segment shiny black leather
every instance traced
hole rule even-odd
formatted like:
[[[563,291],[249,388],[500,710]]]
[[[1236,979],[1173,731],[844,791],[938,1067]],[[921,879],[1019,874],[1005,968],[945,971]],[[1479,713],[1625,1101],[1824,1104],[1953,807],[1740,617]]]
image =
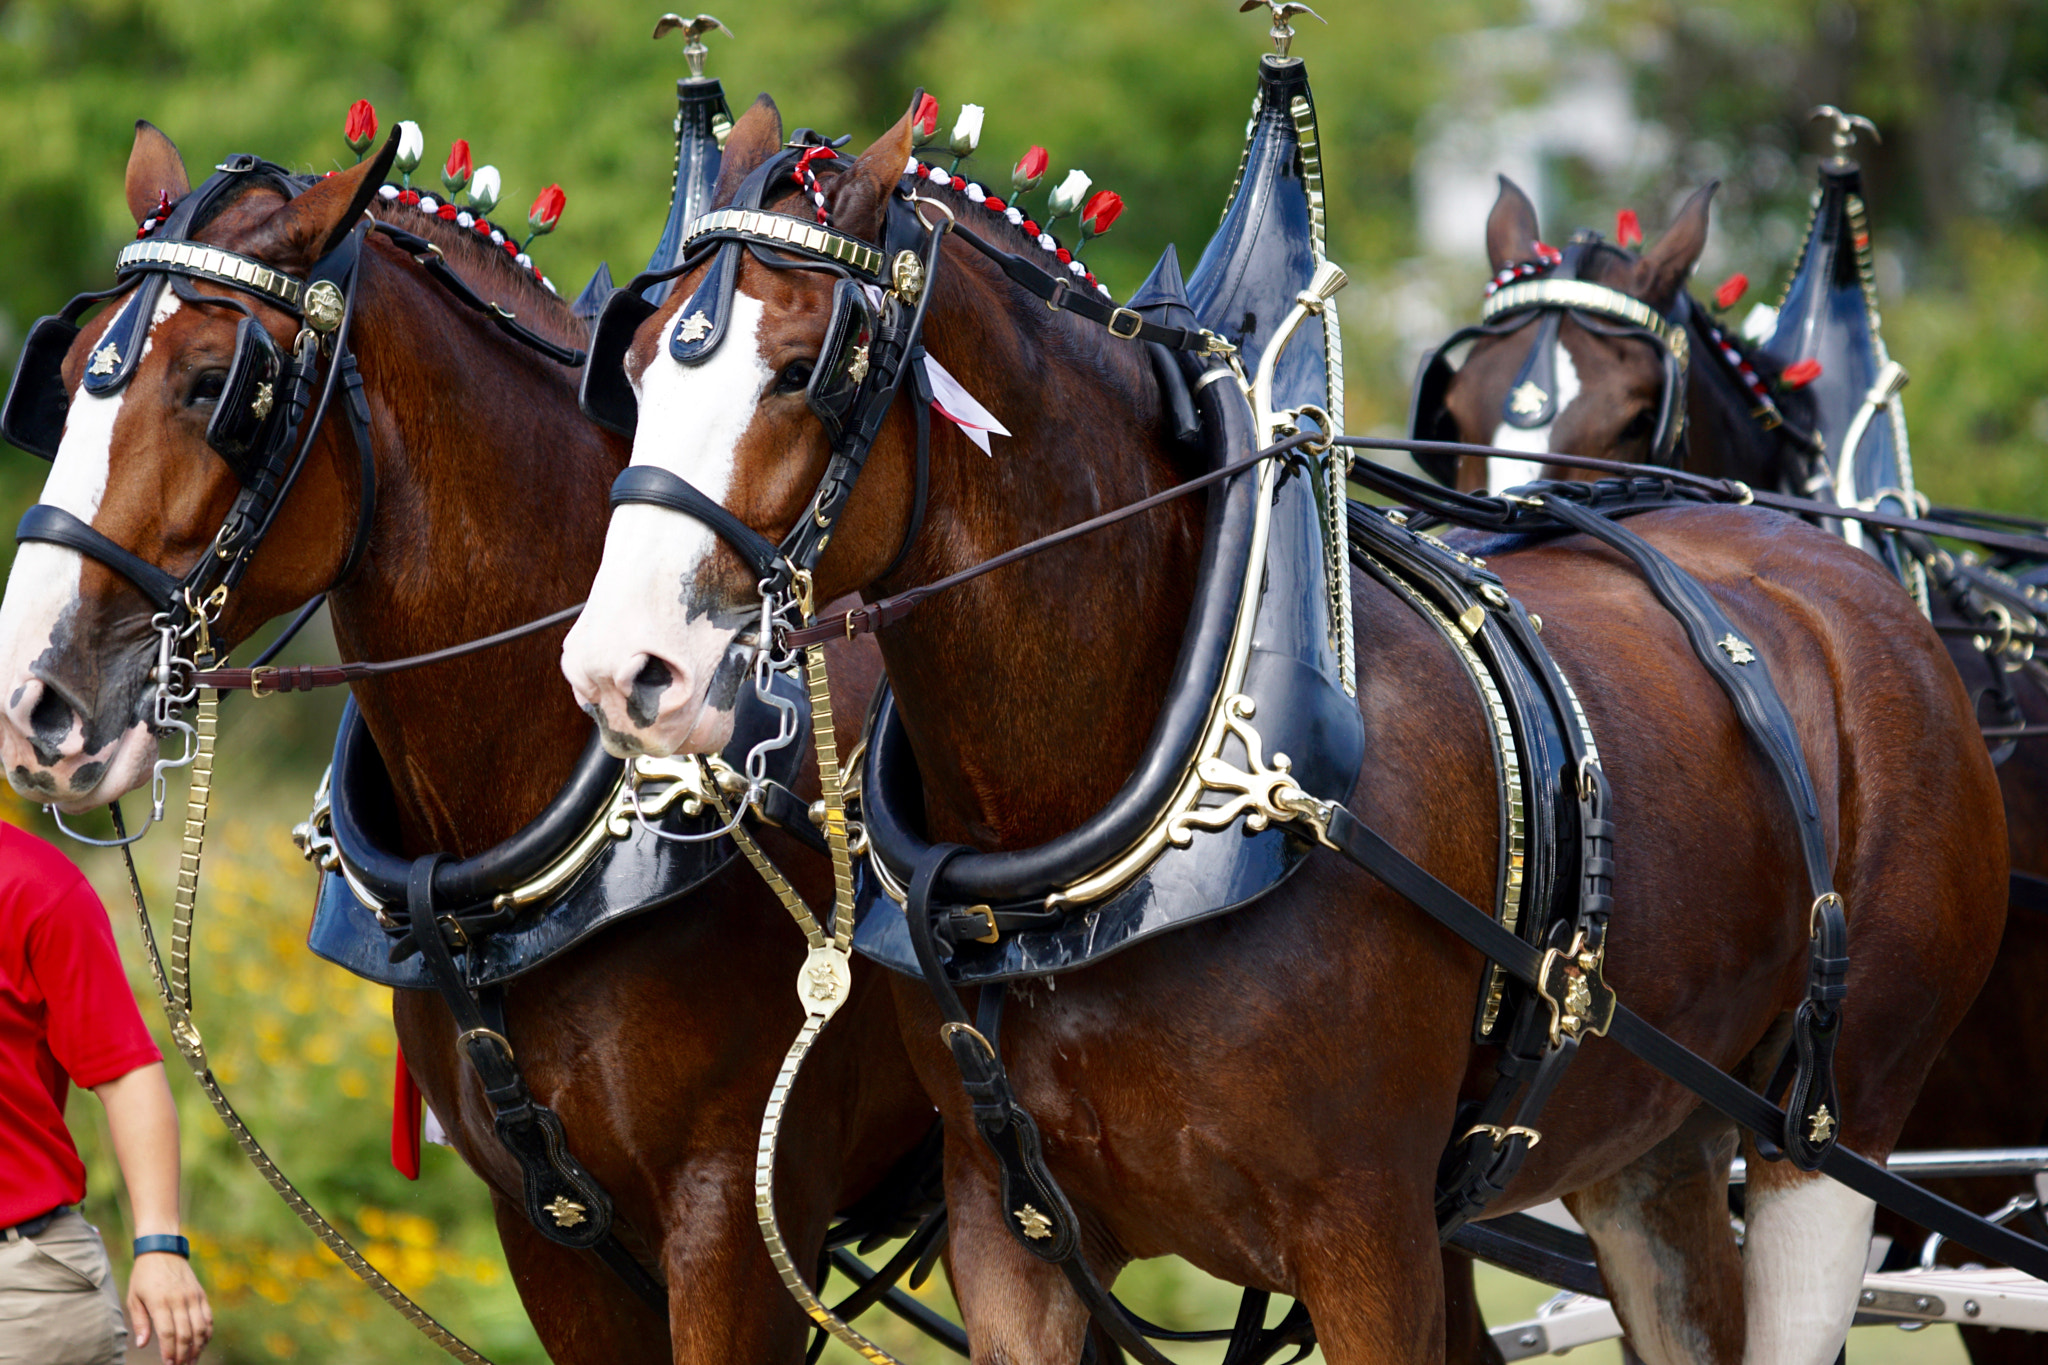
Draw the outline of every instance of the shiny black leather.
[[[1824,439],[1828,470],[1840,470],[1846,454],[1854,454],[1854,498],[1867,502],[1883,490],[1903,487],[1904,454],[1897,443],[1891,418],[1880,410],[1867,425],[1856,452],[1843,451],[1849,427],[1883,364],[1883,349],[1873,309],[1874,289],[1867,239],[1859,250],[1850,218],[1851,198],[1862,200],[1860,167],[1840,156],[1821,164],[1819,198],[1803,250],[1772,335],[1760,350],[1783,367],[1808,358],[1820,360],[1823,372],[1802,391],[1815,410],[1814,431]],[[1894,536],[1872,531],[1871,539],[1894,572],[1903,576],[1905,557]],[[1877,500],[1876,511],[1914,516],[1919,511],[1894,494]]]
[[[1194,607],[1169,692],[1137,771],[1103,810],[1069,834],[1032,849],[960,855],[946,865],[935,891],[940,902],[1042,909],[1043,897],[1112,860],[1150,829],[1190,767],[1218,692],[1239,597],[1248,572],[1257,476],[1234,477],[1210,498]],[[1327,800],[1347,797],[1363,757],[1363,728],[1356,705],[1339,687],[1323,573],[1319,491],[1296,465],[1281,477],[1273,511],[1255,641],[1243,689],[1257,703],[1254,722],[1268,754],[1286,752],[1304,789]],[[1248,370],[1314,272],[1314,239],[1290,103],[1308,92],[1300,63],[1265,60],[1261,73],[1262,96],[1241,185],[1182,298],[1176,300],[1166,263],[1133,299],[1168,326],[1198,319],[1241,347]],[[996,945],[962,944],[951,961],[962,983],[1044,974],[1080,965],[1156,933],[1245,905],[1281,882],[1309,852],[1297,837],[1272,827],[1254,834],[1240,827],[1195,833],[1187,848],[1169,845],[1130,885],[1104,901],[1078,909],[1053,926],[1007,934]],[[890,701],[883,700],[873,724],[861,809],[874,850],[902,882],[924,847],[915,763]],[[895,970],[919,974],[903,918],[862,861],[855,948]],[[1233,383],[1195,388],[1208,468],[1245,455],[1257,446],[1248,409]],[[1275,373],[1278,406],[1329,403],[1321,330],[1312,324],[1299,331]],[[1203,372],[1190,357],[1190,379]]]
[[[668,216],[646,269],[650,273],[667,271],[681,262],[683,237],[689,223],[709,210],[722,163],[722,150],[713,124],[722,117],[729,126],[733,118],[720,82],[715,78],[677,80],[677,148],[673,191]],[[673,287],[673,281],[665,279],[650,284],[641,294],[648,303],[659,308]]]
[[[286,407],[283,380],[287,361],[261,322],[253,316],[245,316],[237,326],[235,350],[206,433],[208,443],[246,485],[254,479],[258,462],[271,445],[277,424],[283,421]]]
[[[610,839],[589,866],[550,904],[526,907],[508,927],[473,939],[462,963],[472,988],[508,981],[620,920],[668,906],[717,872],[738,853],[730,839],[693,843],[668,843],[633,823],[626,839]],[[512,839],[467,861],[443,863],[435,872],[434,898],[445,914],[475,907],[546,867],[581,834],[611,796],[620,766],[593,740],[575,774],[551,806]],[[334,837],[350,872],[389,905],[403,906],[409,862],[396,852],[389,779],[363,721],[350,701],[337,737],[330,795]],[[316,955],[380,984],[411,989],[430,989],[433,984],[418,956],[390,962],[393,939],[339,871],[323,874],[307,944]],[[724,756],[738,768],[752,747],[775,732],[779,717],[743,687],[737,707],[734,738]],[[794,743],[770,756],[769,776],[785,785],[794,781],[803,746]],[[704,832],[717,824],[710,816],[684,817],[674,806],[654,823],[665,832]],[[807,717],[809,707],[800,684],[778,677],[777,688]]]

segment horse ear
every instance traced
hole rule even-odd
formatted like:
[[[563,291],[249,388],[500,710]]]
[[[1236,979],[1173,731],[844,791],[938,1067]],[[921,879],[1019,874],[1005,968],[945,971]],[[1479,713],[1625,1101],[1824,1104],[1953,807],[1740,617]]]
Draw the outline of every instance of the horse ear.
[[[310,265],[328,254],[353,230],[385,181],[396,156],[401,129],[394,124],[386,143],[375,156],[352,168],[326,176],[277,212],[267,224],[266,235],[284,251]]]
[[[147,219],[166,193],[175,202],[190,191],[189,180],[177,148],[163,132],[145,120],[137,120],[135,127],[135,139],[126,171],[125,192],[127,203],[138,224]]]
[[[920,89],[913,94],[910,105],[898,123],[860,155],[851,173],[839,177],[831,190],[827,211],[835,227],[870,241],[880,241],[890,195],[894,193],[912,156],[912,122],[925,93]]]
[[[1487,251],[1492,268],[1497,272],[1509,266],[1535,259],[1540,234],[1535,207],[1526,194],[1505,175],[1499,175],[1499,195],[1489,215],[1486,232]]]
[[[782,143],[782,125],[778,109],[771,97],[764,91],[733,126],[721,155],[720,172],[711,203],[719,205],[729,204],[748,175],[779,150]]]
[[[1711,202],[1720,182],[1711,180],[1688,199],[1669,228],[1636,264],[1633,294],[1661,310],[1669,307],[1697,264],[1707,239]]]

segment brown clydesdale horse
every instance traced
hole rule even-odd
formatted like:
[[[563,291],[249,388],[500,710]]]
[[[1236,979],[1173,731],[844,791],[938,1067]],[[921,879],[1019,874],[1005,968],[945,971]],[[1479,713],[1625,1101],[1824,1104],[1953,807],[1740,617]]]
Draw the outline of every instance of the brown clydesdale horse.
[[[800,1013],[793,988],[806,945],[757,875],[738,861],[680,905],[617,926],[512,983],[506,1003],[516,1054],[537,1097],[561,1113],[573,1152],[616,1199],[622,1239],[672,1294],[664,1321],[593,1256],[549,1243],[522,1216],[519,1171],[499,1145],[477,1082],[458,1062],[449,1013],[431,994],[398,992],[394,1024],[418,1082],[464,1158],[487,1182],[514,1279],[547,1352],[561,1362],[801,1361],[808,1326],[779,1283],[757,1228],[750,1186],[762,1106]],[[606,490],[627,452],[577,413],[576,374],[513,342],[452,298],[394,243],[369,235],[352,333],[366,383],[380,492],[368,557],[328,598],[344,658],[395,658],[475,639],[579,600],[597,567],[605,529]],[[357,685],[356,697],[392,778],[405,852],[471,855],[518,831],[560,788],[590,732],[557,674],[553,636],[540,636],[455,662]],[[88,325],[64,363],[74,405],[46,494],[149,562],[181,573],[206,550],[237,485],[203,438],[237,319],[225,308],[167,309],[130,384],[103,400],[75,391],[104,317]],[[118,797],[146,767],[77,778],[115,744],[147,745],[145,679],[154,658],[149,606],[127,581],[70,550],[32,543],[17,558],[5,605],[6,764],[25,795],[78,808]],[[898,1042],[891,993],[864,971],[843,1020],[802,1082],[780,1160],[780,1217],[797,1255],[815,1266],[827,1223],[918,1142],[934,1120]],[[218,627],[230,645],[329,585],[348,546],[361,492],[355,452],[337,412]],[[290,202],[265,188],[235,198],[198,236],[291,273],[303,273],[389,166],[385,155],[321,182]],[[413,210],[377,203],[374,212],[434,241],[475,289],[563,346],[585,345],[585,325],[496,248]],[[170,140],[141,123],[127,172],[127,198],[138,219],[189,183]],[[830,897],[824,862],[771,830],[761,838],[815,905]],[[872,650],[839,656],[840,715],[858,720],[877,672]],[[257,312],[281,346],[292,341],[291,319],[259,302]]]
[[[2048,1029],[2038,985],[2048,971],[2048,906],[2033,888],[2048,877],[2048,741],[2022,739],[1997,769],[2004,802],[2006,838],[2016,889],[1995,964],[1981,994],[1936,1061],[1898,1143],[1904,1149],[2031,1146],[2048,1140],[2048,1049],[2037,1042]],[[1557,337],[1570,356],[1579,396],[1559,412],[1546,448],[1587,457],[1635,461],[1647,458],[1644,414],[1656,409],[1662,368],[1649,341],[1595,335],[1566,315]],[[1805,476],[1799,450],[1781,431],[1767,431],[1750,417],[1747,396],[1695,335],[1686,398],[1688,417],[1684,468],[1703,475],[1743,479],[1757,487],[1797,491]],[[1585,277],[1668,311],[1706,243],[1711,186],[1692,196],[1661,239],[1639,257],[1605,246],[1589,254]],[[1487,443],[1535,335],[1533,327],[1513,335],[1476,340],[1446,396],[1459,441]],[[1486,231],[1493,270],[1533,258],[1539,235],[1535,209],[1517,187],[1504,179]],[[2038,1359],[2040,1339],[2028,1334],[1964,1327],[1964,1340],[1979,1365]],[[2024,1177],[1930,1180],[1928,1188],[1966,1206],[1985,1208],[2032,1189]],[[2036,660],[2007,678],[2027,724],[2048,724],[2048,670]],[[1952,661],[1972,697],[1992,687],[1991,666],[1965,633],[1944,634]],[[1888,1213],[1878,1223],[1916,1263],[1923,1232]],[[1962,620],[1938,588],[1930,596],[1937,624],[1953,628]],[[1485,461],[1467,457],[1460,472],[1460,487],[1486,486]],[[1543,477],[1594,478],[1599,475],[1548,464]]]
[[[1011,1000],[1005,1040],[1010,1067],[1105,1278],[1132,1259],[1175,1253],[1226,1279],[1302,1298],[1330,1362],[1437,1361],[1446,1341],[1432,1182],[1459,1100],[1487,1085],[1493,1059],[1470,1041],[1479,957],[1349,863],[1324,855],[1255,906],[1147,942]],[[1847,1145],[1880,1158],[1891,1149],[1928,1066],[1981,983],[2005,910],[1997,782],[1942,644],[1873,560],[1814,528],[1750,507],[1657,511],[1630,523],[1704,583],[1767,660],[1797,722],[1850,912],[1852,967],[1839,1070]],[[1612,979],[1632,1007],[1708,1059],[1758,1080],[1776,1059],[1805,976],[1809,906],[1781,793],[1719,692],[1632,567],[1570,537],[1490,561],[1534,612],[1589,713],[1618,800]],[[936,599],[883,634],[883,657],[923,773],[929,836],[993,849],[1037,845],[1075,826],[1115,792],[1139,758],[1187,620],[1201,532],[1200,511],[1182,500]],[[1682,1090],[1605,1043],[1592,1045],[1564,1083],[1528,1165],[1494,1213],[1564,1196],[1594,1240],[1624,1323],[1648,1360],[1828,1365],[1845,1339],[1873,1206],[1831,1181],[1753,1161],[1746,1254],[1728,1230],[1725,1173],[1738,1137]],[[926,527],[899,573],[875,582],[903,539],[914,489],[911,419],[892,412],[819,567],[819,595],[907,588],[1172,484],[1179,477],[1145,354],[1013,287],[964,243],[948,244],[924,336],[926,346],[1016,434],[985,457],[949,432],[936,433]],[[828,320],[829,280],[743,261],[722,347],[694,369],[672,362],[665,341],[693,277],[639,330],[625,364],[642,397],[634,461],[667,467],[773,540],[804,512],[829,451],[803,393]],[[622,749],[718,748],[731,724],[705,690],[758,589],[737,554],[674,513],[632,506],[616,516],[589,606],[564,645],[567,675]],[[1352,810],[1462,893],[1484,901],[1495,882],[1498,790],[1478,699],[1435,628],[1370,579],[1354,574],[1361,707],[1370,744]],[[1012,1240],[924,987],[904,980],[898,1001],[913,1059],[946,1120],[952,1268],[978,1363],[1073,1361],[1085,1326],[1065,1278]],[[827,164],[824,205],[835,228],[874,243],[912,147],[909,115],[852,162]],[[726,147],[727,181],[780,146],[772,110],[756,105]],[[959,199],[963,230],[1016,238]]]

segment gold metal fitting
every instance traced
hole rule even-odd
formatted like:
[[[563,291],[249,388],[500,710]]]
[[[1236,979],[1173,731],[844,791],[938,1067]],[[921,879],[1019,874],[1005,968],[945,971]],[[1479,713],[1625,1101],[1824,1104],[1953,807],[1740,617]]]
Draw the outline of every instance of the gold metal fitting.
[[[276,694],[276,689],[266,690],[265,684],[280,671],[274,666],[259,666],[251,669],[250,676],[249,694],[252,699]]]
[[[1493,1147],[1497,1150],[1504,1146],[1509,1139],[1518,1135],[1527,1139],[1528,1147],[1532,1149],[1540,1143],[1542,1134],[1536,1129],[1520,1125],[1507,1125],[1478,1124],[1467,1130],[1460,1138],[1460,1142],[1466,1142],[1476,1135],[1484,1134],[1490,1136]]]
[[[1809,911],[1809,939],[1817,937],[1819,917],[1824,906],[1831,901],[1846,914],[1846,903],[1843,897],[1838,893],[1830,891],[1815,899]]]
[[[994,1062],[997,1058],[996,1051],[986,1038],[973,1026],[965,1023],[948,1022],[939,1029],[939,1037],[950,1049],[953,1037],[962,1035],[970,1037],[980,1044],[989,1059]]]

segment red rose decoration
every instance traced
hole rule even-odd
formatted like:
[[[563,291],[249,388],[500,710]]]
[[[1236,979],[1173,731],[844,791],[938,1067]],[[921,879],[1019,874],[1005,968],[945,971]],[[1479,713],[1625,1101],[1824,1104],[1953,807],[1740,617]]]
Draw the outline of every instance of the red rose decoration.
[[[529,225],[538,233],[546,233],[554,229],[565,207],[565,195],[559,185],[550,185],[537,196],[529,213]]]
[[[1619,245],[1626,248],[1640,245],[1644,238],[1636,212],[1629,208],[1618,211],[1616,223],[1616,238]]]
[[[1021,194],[1035,188],[1045,174],[1049,164],[1049,155],[1044,147],[1033,145],[1013,167],[1012,177],[1014,193]]]
[[[1738,273],[1729,277],[1717,288],[1713,296],[1715,305],[1718,309],[1725,310],[1733,306],[1745,293],[1749,284],[1746,274]]]
[[[1104,190],[1098,192],[1088,200],[1082,211],[1081,224],[1084,236],[1093,237],[1106,233],[1124,210],[1124,202],[1116,192]]]
[[[441,172],[441,178],[451,196],[460,191],[468,184],[473,170],[470,147],[466,139],[457,139],[453,144],[448,158]]]
[[[930,93],[924,93],[920,98],[912,119],[912,130],[914,142],[919,146],[923,146],[932,139],[936,132],[939,114],[938,102]]]
[[[1557,249],[1539,241],[1534,244],[1535,258],[1539,263],[1549,266],[1554,266],[1562,262],[1562,253]]]
[[[378,129],[378,124],[374,108],[368,100],[359,99],[352,104],[345,120],[344,133],[345,141],[360,160],[374,140]]]
[[[1790,389],[1802,388],[1818,378],[1823,372],[1823,367],[1817,359],[1809,358],[1795,363],[1784,370],[1781,376],[1781,386]]]

